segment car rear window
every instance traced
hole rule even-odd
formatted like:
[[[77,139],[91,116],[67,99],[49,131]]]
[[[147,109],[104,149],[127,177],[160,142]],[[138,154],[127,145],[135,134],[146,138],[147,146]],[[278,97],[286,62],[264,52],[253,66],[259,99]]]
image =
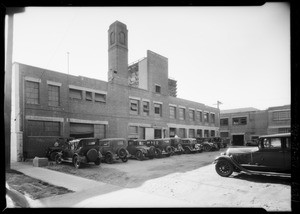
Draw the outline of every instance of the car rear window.
[[[123,141],[117,141],[117,145],[121,146],[125,144],[124,143]]]

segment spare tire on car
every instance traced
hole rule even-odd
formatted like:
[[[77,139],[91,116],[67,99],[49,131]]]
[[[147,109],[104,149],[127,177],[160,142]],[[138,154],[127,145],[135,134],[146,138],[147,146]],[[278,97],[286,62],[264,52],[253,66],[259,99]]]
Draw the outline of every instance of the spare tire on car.
[[[98,153],[96,149],[90,149],[87,153],[87,157],[90,162],[95,162],[96,161],[98,157]]]

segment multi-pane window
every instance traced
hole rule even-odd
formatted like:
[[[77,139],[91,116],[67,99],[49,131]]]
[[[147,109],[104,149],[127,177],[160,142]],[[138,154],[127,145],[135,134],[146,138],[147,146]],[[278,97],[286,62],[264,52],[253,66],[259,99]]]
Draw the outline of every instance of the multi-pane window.
[[[129,133],[132,134],[138,134],[138,126],[129,126]]]
[[[211,130],[211,137],[215,137],[215,131],[213,130]]]
[[[209,122],[209,113],[208,112],[204,112],[204,122]]]
[[[291,132],[290,128],[278,128],[278,133],[287,133]]]
[[[275,111],[277,112],[273,112],[273,120],[289,120],[290,118],[290,111]]]
[[[197,129],[197,137],[202,137],[202,130],[201,129]]]
[[[196,111],[196,121],[201,122],[202,122],[202,112],[200,111]]]
[[[181,120],[185,120],[185,109],[183,108],[179,108],[179,119]]]
[[[195,111],[191,109],[189,109],[189,117],[190,121],[194,121],[195,119]]]
[[[48,86],[48,105],[51,106],[59,106],[60,104],[60,88],[59,86],[49,85]]]
[[[86,100],[88,101],[92,101],[93,100],[92,96],[92,92],[86,91]]]
[[[232,124],[235,125],[246,125],[247,123],[247,118],[245,117],[235,117],[237,118],[232,118]]]
[[[223,118],[221,119],[220,120],[220,126],[228,126],[228,118]]]
[[[204,136],[205,138],[209,137],[209,130],[204,130]]]
[[[189,129],[189,136],[190,138],[194,138],[195,136],[195,130],[193,129]]]
[[[95,93],[95,102],[106,102],[106,94]]]
[[[172,106],[169,106],[170,116],[171,119],[176,119],[176,107]]]
[[[130,100],[130,114],[137,115],[139,114],[139,100],[131,99]]]
[[[27,136],[60,136],[60,122],[44,121],[42,121],[28,120],[27,125]]]
[[[211,113],[210,116],[211,114],[211,123],[215,123],[215,114]]]
[[[39,83],[37,82],[29,81],[25,81],[25,85],[26,101],[27,104],[39,104]]]
[[[82,100],[82,91],[80,90],[70,88],[69,91],[69,98],[71,99],[75,99]]]
[[[161,86],[157,85],[155,85],[155,92],[157,93],[161,93]]]
[[[150,110],[149,106],[149,102],[147,101],[143,101],[143,114],[144,116],[148,116],[149,114],[149,108]]]
[[[160,116],[161,118],[162,114],[162,105],[158,103],[154,103],[154,111],[155,115]]]

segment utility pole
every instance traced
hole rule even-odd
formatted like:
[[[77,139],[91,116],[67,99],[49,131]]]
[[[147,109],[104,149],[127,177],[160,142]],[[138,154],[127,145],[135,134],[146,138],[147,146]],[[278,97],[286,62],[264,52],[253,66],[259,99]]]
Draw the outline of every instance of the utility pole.
[[[219,105],[224,104],[222,102],[218,101],[217,100],[217,104],[213,104],[213,105],[217,105],[218,111],[219,109],[218,118],[220,122],[220,110]],[[219,130],[217,136],[220,136]]]
[[[213,104],[213,105],[217,105],[218,110],[219,109],[219,105],[224,103],[221,103],[223,102],[217,101],[217,104]]]
[[[12,85],[12,68],[13,46],[13,24],[14,14],[23,12],[26,10],[22,7],[8,7],[7,9],[6,7],[6,12],[8,19],[7,45],[6,56],[5,77],[4,82],[5,80],[4,92],[5,96],[4,103],[4,119],[5,125],[4,123],[5,129],[5,167],[6,169],[10,169],[11,149],[11,107]]]

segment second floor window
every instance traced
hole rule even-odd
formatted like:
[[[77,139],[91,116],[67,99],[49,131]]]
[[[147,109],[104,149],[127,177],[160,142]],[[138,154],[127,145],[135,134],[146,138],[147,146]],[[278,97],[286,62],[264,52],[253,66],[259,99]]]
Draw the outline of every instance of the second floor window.
[[[220,120],[220,126],[228,126],[228,118],[223,118],[221,119]]]
[[[69,98],[71,99],[75,99],[82,100],[82,91],[81,90],[73,89],[70,88],[69,91]]]
[[[49,85],[48,86],[48,105],[51,106],[59,106],[60,104],[60,88],[59,86]]]
[[[162,115],[162,105],[157,103],[154,103],[154,111],[155,115],[157,115],[161,117]]]
[[[139,100],[130,99],[130,114],[137,115],[139,114]]]
[[[198,122],[202,122],[202,112],[200,111],[196,111],[196,119]]]
[[[246,125],[247,123],[247,118],[245,117],[235,117],[237,118],[232,118],[232,125]]]
[[[179,119],[181,120],[185,120],[185,109],[183,108],[179,108]]]
[[[210,113],[206,112],[204,114],[204,122],[209,122],[209,114]]]
[[[193,110],[189,110],[189,117],[190,121],[194,121],[195,119],[195,111]]]
[[[169,106],[170,114],[170,118],[172,119],[176,119],[176,107],[172,106]]]
[[[93,100],[92,96],[92,92],[86,91],[86,100],[88,101],[92,101]]]
[[[39,104],[39,83],[37,82],[30,81],[26,81],[25,84],[25,89],[26,103],[29,104]]]
[[[290,111],[275,111],[277,112],[273,112],[273,120],[289,120],[290,118]]]
[[[147,101],[143,101],[143,114],[144,116],[148,116],[149,114],[149,102]]]
[[[215,114],[211,113],[210,116],[211,114],[211,123],[215,123]]]
[[[155,92],[157,93],[161,93],[161,86],[157,85],[155,85]]]
[[[104,102],[105,104],[106,100],[106,94],[95,93],[95,102]]]

